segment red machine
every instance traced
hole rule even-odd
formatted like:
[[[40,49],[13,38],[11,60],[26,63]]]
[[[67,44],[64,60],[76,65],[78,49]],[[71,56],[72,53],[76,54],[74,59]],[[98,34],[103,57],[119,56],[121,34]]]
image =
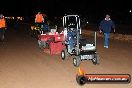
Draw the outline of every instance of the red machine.
[[[39,36],[38,34],[38,44],[39,46],[43,51],[52,55],[54,54],[58,54],[61,53],[62,49],[65,47],[62,42],[63,41],[63,37],[64,37],[63,33],[60,33],[56,32],[56,29],[51,29],[51,32],[43,34],[42,32]]]

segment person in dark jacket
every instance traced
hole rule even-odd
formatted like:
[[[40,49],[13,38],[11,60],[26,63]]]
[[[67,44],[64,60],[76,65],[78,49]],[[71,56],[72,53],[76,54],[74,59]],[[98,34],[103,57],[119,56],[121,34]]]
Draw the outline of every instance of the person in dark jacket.
[[[110,34],[112,30],[113,29],[115,33],[115,25],[111,19],[110,20],[110,15],[108,14],[106,14],[105,19],[102,20],[99,25],[100,33],[102,33],[103,31],[104,37],[104,47],[107,48],[109,47],[109,42]]]

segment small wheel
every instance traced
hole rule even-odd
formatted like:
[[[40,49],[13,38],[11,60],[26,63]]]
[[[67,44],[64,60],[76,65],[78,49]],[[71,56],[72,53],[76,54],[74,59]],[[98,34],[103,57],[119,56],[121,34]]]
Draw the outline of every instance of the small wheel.
[[[93,59],[92,60],[93,64],[96,65],[100,63],[99,59],[99,55],[95,54]]]
[[[76,68],[77,67],[80,65],[81,60],[79,56],[77,56],[73,58],[73,64]]]
[[[61,55],[62,60],[66,60],[68,57],[68,53],[66,49],[64,50],[62,50]]]
[[[47,42],[38,40],[38,45],[40,49],[42,49],[46,47],[46,43]]]
[[[77,83],[82,86],[82,85],[86,84],[87,80],[87,78],[82,75],[78,76],[76,78]]]

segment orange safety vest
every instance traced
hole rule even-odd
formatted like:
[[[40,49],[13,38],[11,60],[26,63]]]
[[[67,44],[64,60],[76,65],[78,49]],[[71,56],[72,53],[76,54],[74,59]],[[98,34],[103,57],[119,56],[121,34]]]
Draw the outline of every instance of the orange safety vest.
[[[3,18],[1,19],[0,20],[0,28],[2,28],[6,27],[6,23],[4,18]]]
[[[37,14],[36,17],[36,22],[40,23],[43,22],[43,15],[41,14]]]

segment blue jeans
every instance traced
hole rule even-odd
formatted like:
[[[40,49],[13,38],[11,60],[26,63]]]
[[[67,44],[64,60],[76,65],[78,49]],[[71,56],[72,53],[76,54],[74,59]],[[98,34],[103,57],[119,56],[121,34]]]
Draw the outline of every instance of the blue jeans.
[[[104,46],[109,46],[109,43],[110,33],[104,33]]]
[[[74,32],[68,32],[67,36],[68,38],[68,40],[67,40],[70,46],[70,49],[73,49],[74,47],[74,43],[76,43],[76,39],[73,37],[77,34]]]

